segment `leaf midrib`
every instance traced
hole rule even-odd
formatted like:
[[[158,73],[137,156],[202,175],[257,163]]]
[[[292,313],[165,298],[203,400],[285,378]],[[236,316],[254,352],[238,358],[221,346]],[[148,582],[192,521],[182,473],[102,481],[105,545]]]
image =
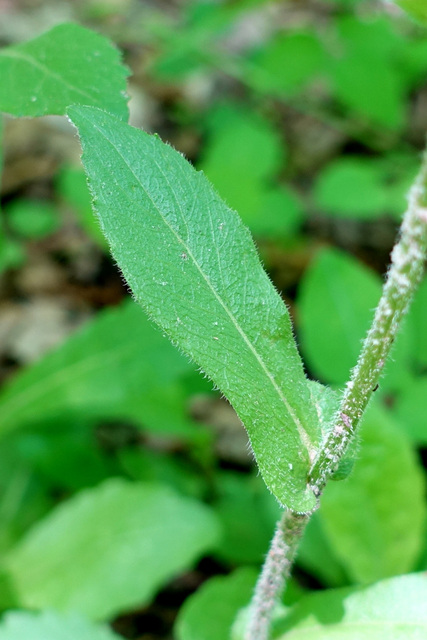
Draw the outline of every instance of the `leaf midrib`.
[[[122,160],[124,164],[140,186],[164,223],[175,237],[179,244],[181,244],[206,283],[208,287],[219,304],[224,310],[230,319],[235,328],[259,364],[272,385],[277,394],[287,409],[307,450],[310,460],[315,450],[309,436],[276,381],[273,375],[269,370],[260,355],[227,306],[218,295],[210,281],[201,268],[190,248],[180,237],[164,216],[147,191],[141,183],[139,178],[117,147],[110,141],[99,127],[86,118],[90,124],[94,127],[119,156]],[[183,219],[185,219],[175,191],[168,178],[156,161],[150,158],[154,163],[166,181],[175,199],[175,201]],[[134,204],[126,191],[123,191],[130,204]]]
[[[0,57],[6,57],[13,58],[24,61],[41,71],[46,75],[51,77],[69,89],[78,93],[84,97],[90,99],[91,102],[97,98],[94,95],[90,94],[76,86],[69,83],[59,74],[40,62],[35,58],[16,49],[7,49],[1,52]]]

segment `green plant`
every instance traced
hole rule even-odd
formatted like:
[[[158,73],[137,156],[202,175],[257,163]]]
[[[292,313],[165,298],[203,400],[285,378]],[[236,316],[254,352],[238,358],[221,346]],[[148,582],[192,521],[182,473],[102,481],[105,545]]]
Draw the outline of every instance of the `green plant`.
[[[1,61],[7,73],[22,74],[29,89],[26,98],[0,97],[1,108],[20,116],[66,111],[80,132],[83,157],[101,226],[136,298],[174,343],[193,358],[231,402],[248,430],[256,460],[267,486],[286,509],[279,524],[247,620],[244,614],[237,621],[234,636],[260,640],[267,639],[273,610],[304,530],[328,479],[346,476],[354,461],[353,436],[381,374],[387,356],[422,273],[426,248],[425,160],[410,193],[410,201],[383,294],[357,366],[342,398],[330,389],[307,380],[292,332],[288,311],[263,270],[248,231],[201,174],[197,173],[178,153],[158,139],[125,124],[124,72],[108,44],[76,26],[64,26],[32,44],[6,51]],[[75,608],[90,618],[102,619],[149,598],[161,582],[215,544],[219,532],[215,516],[190,499],[179,498],[159,489],[144,490],[111,480],[46,518],[43,525],[9,551],[4,567],[19,602],[29,607]],[[175,419],[182,405],[181,379],[189,369],[164,346],[167,374],[159,372],[159,389],[151,371],[135,367],[135,343],[123,329],[136,324],[154,340],[133,305],[100,319],[95,352],[91,353],[84,334],[10,387],[3,399],[6,414],[4,429],[13,430],[20,421],[54,421],[59,411],[84,405],[87,420],[101,414],[110,402],[109,415],[132,416],[154,426],[169,421],[191,441],[193,437],[192,425]],[[302,600],[288,616],[279,610],[274,629],[275,637],[321,636],[309,616],[349,602],[343,622],[359,624],[368,598],[375,602],[371,619],[363,619],[368,634],[383,615],[395,625],[394,638],[409,637],[396,630],[410,617],[421,634],[426,623],[423,605],[425,578],[416,575],[381,583],[362,594],[356,588]],[[312,338],[316,323],[304,310],[327,279],[334,271],[343,290],[362,284],[366,300],[349,299],[349,318],[354,306],[360,311],[354,335],[336,335],[357,353],[359,325],[369,321],[367,311],[375,304],[379,284],[368,275],[359,273],[345,258],[332,252],[322,255],[306,278],[301,296],[303,348],[323,379],[342,386],[353,359],[344,357],[338,344],[333,367]],[[189,519],[197,524],[181,532],[179,557],[154,552],[163,562],[154,567],[148,586],[127,582],[118,599],[115,579],[101,595],[96,593],[99,574],[107,570],[96,562],[100,556],[112,573],[129,572],[134,559],[149,567],[139,533],[147,517],[152,528],[146,539],[157,538],[157,528],[164,512],[174,521]],[[200,623],[209,632],[209,617],[218,615],[211,603],[229,593],[243,592],[224,614],[217,633],[225,633],[253,585],[253,574],[241,572],[210,586],[183,612],[176,628],[180,638],[187,640]],[[95,96],[83,88],[93,84],[93,77],[68,78],[65,92],[58,91],[69,68],[51,68],[43,47],[78,34],[78,51],[99,52],[97,75],[111,79]],[[378,406],[363,447],[375,449],[387,442],[385,457],[393,472],[410,478],[414,501],[418,504],[423,489],[405,438],[400,439]],[[263,139],[253,142],[257,148],[265,142],[267,150],[250,181],[263,202],[268,202],[269,180],[274,177],[278,148],[266,127]],[[79,543],[96,560],[93,567],[71,566],[66,574],[67,594],[57,593],[53,570],[75,554],[74,545]],[[328,514],[348,509],[352,486],[349,480],[349,497],[327,494],[325,526],[339,556],[348,538],[335,529]],[[405,571],[416,555],[422,520],[408,507],[408,525],[416,534],[402,555],[400,570]],[[86,524],[93,516],[110,533],[105,555],[97,546],[90,550],[91,534]],[[112,512],[123,512],[119,522],[138,535],[130,541],[130,555],[117,544]],[[377,579],[368,555],[347,568],[360,583]],[[373,187],[374,197],[382,194],[375,166],[349,166]],[[107,377],[104,354],[113,354],[127,376],[123,381]],[[39,572],[36,560],[54,537],[63,543]],[[380,484],[358,465],[354,491]],[[33,94],[44,77],[55,83],[55,105],[50,105],[47,93]],[[72,400],[67,379],[67,365],[73,379],[82,362],[81,351],[87,359]],[[399,503],[400,483],[393,492],[388,484],[378,500],[380,512],[388,498]],[[205,161],[208,174],[221,167],[213,149]],[[251,118],[241,124],[251,148]],[[329,201],[324,183],[317,196],[326,208]],[[161,419],[156,407],[149,407],[153,397],[164,404]],[[19,395],[30,390],[30,402],[21,408]],[[414,351],[425,366],[425,343]],[[232,146],[233,125],[221,144]],[[158,542],[165,550],[173,543],[170,537]],[[326,623],[340,625],[340,619],[331,614]],[[403,391],[400,410],[411,402]],[[108,341],[116,343],[116,352],[103,347]],[[407,597],[396,607],[395,600],[403,591]],[[379,212],[387,205],[380,199],[374,208]],[[31,68],[13,68],[17,59]],[[40,377],[44,375],[51,385],[39,386]],[[97,399],[90,386],[105,392]],[[15,619],[14,624],[26,624],[30,618]],[[349,213],[363,216],[368,207]],[[418,301],[418,324],[424,318]],[[63,380],[54,377],[58,370],[64,371]],[[401,502],[405,505],[408,493],[404,489]]]

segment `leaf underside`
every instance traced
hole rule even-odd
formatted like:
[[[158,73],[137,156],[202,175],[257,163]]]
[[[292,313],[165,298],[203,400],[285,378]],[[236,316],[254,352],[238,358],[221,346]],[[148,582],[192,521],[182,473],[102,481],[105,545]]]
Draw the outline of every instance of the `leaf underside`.
[[[204,176],[194,170],[180,154],[154,136],[128,126],[98,109],[86,107],[71,107],[67,113],[78,128],[83,148],[83,160],[94,199],[94,205],[113,254],[136,298],[176,345],[192,357],[228,398],[246,427],[260,470],[267,485],[281,503],[299,512],[314,508],[315,499],[306,482],[308,470],[319,440],[318,421],[293,335],[288,311],[263,269],[249,233],[235,212],[227,207]]]

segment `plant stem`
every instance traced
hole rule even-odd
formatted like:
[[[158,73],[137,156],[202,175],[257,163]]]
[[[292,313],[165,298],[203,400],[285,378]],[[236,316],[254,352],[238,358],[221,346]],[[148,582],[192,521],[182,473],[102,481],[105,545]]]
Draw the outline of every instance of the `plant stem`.
[[[262,570],[256,586],[254,596],[251,603],[249,621],[245,635],[245,640],[268,640],[273,611],[282,593],[294,559],[298,545],[311,514],[298,514],[290,510],[285,510],[278,524],[274,535]]]
[[[336,419],[334,427],[323,444],[310,472],[309,484],[319,497],[328,479],[336,469],[359,423],[371,396],[376,388],[386,360],[418,284],[423,276],[427,247],[427,153],[425,153],[420,171],[409,193],[407,210],[404,216],[400,232],[400,237],[391,254],[391,263],[378,307],[377,307],[372,325],[365,340],[359,360],[346,387]]]
[[[309,474],[309,485],[319,497],[327,481],[337,468],[358,425],[371,396],[375,390],[386,360],[418,284],[423,276],[427,250],[427,156],[426,152],[418,175],[409,193],[407,210],[404,216],[398,241],[391,254],[391,263],[372,325],[365,340],[359,360],[345,389],[334,427],[323,444]],[[250,609],[250,617],[244,640],[268,640],[273,610],[282,593],[296,553],[297,547],[311,514],[300,514],[287,510],[279,522],[255,590]]]

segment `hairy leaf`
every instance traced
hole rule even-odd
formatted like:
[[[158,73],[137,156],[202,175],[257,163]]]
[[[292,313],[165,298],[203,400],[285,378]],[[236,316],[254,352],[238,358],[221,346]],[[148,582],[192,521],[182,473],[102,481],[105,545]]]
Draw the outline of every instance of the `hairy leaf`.
[[[108,114],[94,108],[74,107],[68,112],[79,130],[83,148],[83,160],[95,200],[95,206],[113,253],[137,299],[151,316],[179,346],[195,360],[231,402],[245,425],[264,480],[280,502],[298,511],[304,511],[314,506],[315,499],[306,482],[308,470],[318,442],[318,421],[293,335],[288,311],[263,270],[250,235],[235,213],[224,204],[203,175],[196,172],[182,156],[157,138],[123,124]]]
[[[323,442],[325,441],[330,431],[334,426],[334,419],[338,411],[340,402],[340,394],[328,387],[314,381],[310,381],[310,390],[312,398],[316,408],[321,428]],[[337,469],[331,477],[332,480],[341,480],[346,478],[352,470],[357,452],[358,438],[356,435],[350,444]]]

